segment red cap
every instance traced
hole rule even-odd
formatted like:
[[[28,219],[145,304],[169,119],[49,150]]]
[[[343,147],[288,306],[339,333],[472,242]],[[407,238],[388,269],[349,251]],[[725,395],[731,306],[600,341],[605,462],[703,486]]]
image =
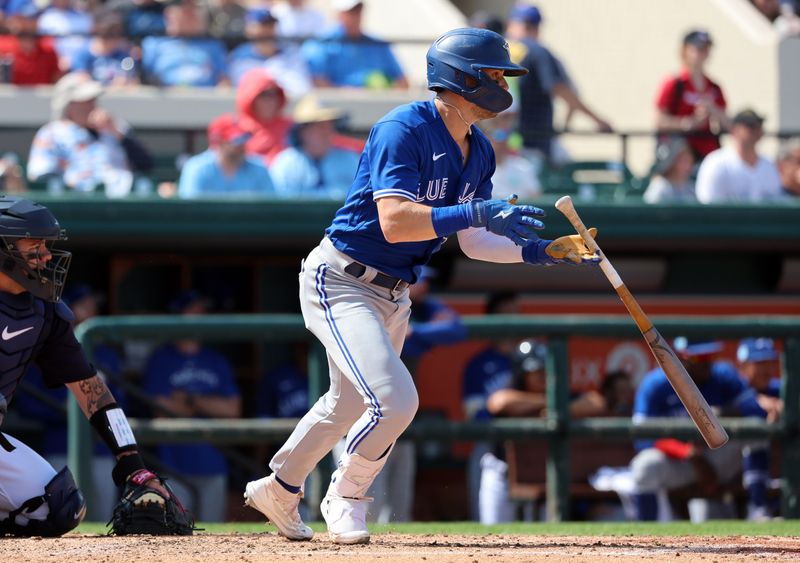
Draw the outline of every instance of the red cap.
[[[250,138],[251,134],[243,129],[239,122],[238,118],[232,114],[223,114],[212,121],[209,125],[207,130],[209,146],[214,147],[218,146],[223,143],[244,144]]]

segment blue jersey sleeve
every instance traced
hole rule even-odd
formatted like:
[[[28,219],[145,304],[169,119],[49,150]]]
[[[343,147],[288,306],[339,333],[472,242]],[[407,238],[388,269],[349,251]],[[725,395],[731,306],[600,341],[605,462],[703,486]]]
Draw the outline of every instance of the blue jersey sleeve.
[[[732,365],[720,363],[715,365],[712,377],[716,385],[718,385],[723,405],[727,407],[730,406],[734,407],[739,414],[743,416],[755,416],[764,417],[766,414],[758,404],[756,392],[743,381],[736,370]]]
[[[420,162],[419,145],[413,132],[404,124],[394,121],[380,122],[374,126],[369,138],[367,149],[370,159],[370,174],[374,200],[386,196],[401,196],[416,202],[417,190],[420,179]]]
[[[777,378],[770,379],[767,389],[763,393],[771,397],[776,397],[776,398],[780,397],[781,389],[781,380]]]

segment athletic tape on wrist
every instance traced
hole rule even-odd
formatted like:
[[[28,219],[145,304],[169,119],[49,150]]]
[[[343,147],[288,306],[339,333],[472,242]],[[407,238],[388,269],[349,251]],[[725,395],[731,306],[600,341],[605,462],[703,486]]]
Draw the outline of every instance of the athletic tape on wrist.
[[[138,450],[135,438],[125,415],[115,402],[103,407],[94,413],[90,418],[90,423],[115,456],[125,452]]]

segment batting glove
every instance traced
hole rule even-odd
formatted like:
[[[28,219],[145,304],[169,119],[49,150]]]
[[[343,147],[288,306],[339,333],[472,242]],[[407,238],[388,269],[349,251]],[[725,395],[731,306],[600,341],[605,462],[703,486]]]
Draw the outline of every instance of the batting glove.
[[[473,200],[473,227],[484,227],[489,231],[495,234],[507,237],[519,246],[527,246],[539,239],[532,229],[544,229],[544,224],[537,219],[545,216],[545,212],[539,208],[527,205],[514,205],[517,195],[513,195],[507,200]]]

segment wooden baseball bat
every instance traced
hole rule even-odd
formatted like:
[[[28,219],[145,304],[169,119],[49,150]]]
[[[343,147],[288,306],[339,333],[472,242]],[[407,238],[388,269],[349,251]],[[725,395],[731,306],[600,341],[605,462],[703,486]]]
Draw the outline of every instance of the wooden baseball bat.
[[[659,333],[626,286],[608,259],[591,236],[575,209],[570,196],[564,196],[556,202],[555,207],[564,214],[591,250],[601,257],[600,267],[614,288],[637,325],[660,367],[663,369],[671,385],[680,399],[709,447],[715,449],[724,445],[729,439],[725,430],[681,362],[672,349]]]

